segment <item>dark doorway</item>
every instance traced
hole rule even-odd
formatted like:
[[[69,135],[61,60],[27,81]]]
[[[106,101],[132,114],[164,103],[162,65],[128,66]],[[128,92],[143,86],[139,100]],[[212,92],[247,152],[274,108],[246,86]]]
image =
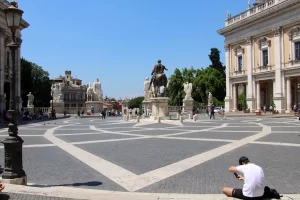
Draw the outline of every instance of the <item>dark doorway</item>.
[[[9,82],[5,82],[4,85],[4,92],[6,95],[6,110],[10,109],[9,108],[10,96],[10,83]]]

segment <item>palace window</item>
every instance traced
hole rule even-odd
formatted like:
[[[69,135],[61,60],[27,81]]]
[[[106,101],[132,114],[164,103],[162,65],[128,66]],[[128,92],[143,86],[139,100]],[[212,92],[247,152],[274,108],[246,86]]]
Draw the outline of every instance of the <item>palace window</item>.
[[[290,50],[291,54],[290,57],[290,61],[299,61],[300,59],[300,25],[298,25],[291,28],[288,33],[289,33],[290,46]],[[292,62],[291,62],[292,64],[294,63]],[[298,63],[300,62],[295,62]]]
[[[269,61],[270,55],[270,50],[271,40],[270,40],[266,37],[262,37],[258,40],[259,50],[260,48],[259,61],[259,66],[261,66],[265,67],[269,65],[270,65],[270,59]]]
[[[238,71],[242,71],[243,67],[243,57],[242,56],[238,56]]]
[[[300,40],[299,42],[295,42],[295,58],[296,60],[300,60]]]
[[[69,95],[70,94],[66,93],[64,95],[64,100],[67,101],[69,100]]]
[[[235,48],[236,64],[235,71],[242,71],[244,68],[243,64],[243,60],[244,48],[240,45],[239,45]]]
[[[262,56],[263,66],[268,66],[268,61],[269,63],[268,56],[269,58],[268,53],[268,49],[264,49],[263,51],[262,49]]]

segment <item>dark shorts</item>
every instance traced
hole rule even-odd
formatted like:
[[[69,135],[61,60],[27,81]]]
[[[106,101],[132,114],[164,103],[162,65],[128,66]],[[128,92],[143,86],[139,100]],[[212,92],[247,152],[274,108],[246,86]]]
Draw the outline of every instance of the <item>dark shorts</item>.
[[[263,198],[261,197],[247,197],[243,195],[242,189],[238,189],[234,188],[232,192],[232,197],[239,199],[248,200],[259,200]]]

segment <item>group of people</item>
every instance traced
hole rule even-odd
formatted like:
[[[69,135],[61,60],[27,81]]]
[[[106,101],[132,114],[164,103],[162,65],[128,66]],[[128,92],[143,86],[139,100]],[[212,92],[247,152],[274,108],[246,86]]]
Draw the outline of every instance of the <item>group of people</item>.
[[[215,107],[213,104],[210,106],[211,107],[207,109],[207,115],[208,113],[211,120],[212,118],[215,119]],[[222,120],[225,119],[226,119],[225,114],[225,110],[223,106],[221,106],[221,108],[217,111],[220,116]]]

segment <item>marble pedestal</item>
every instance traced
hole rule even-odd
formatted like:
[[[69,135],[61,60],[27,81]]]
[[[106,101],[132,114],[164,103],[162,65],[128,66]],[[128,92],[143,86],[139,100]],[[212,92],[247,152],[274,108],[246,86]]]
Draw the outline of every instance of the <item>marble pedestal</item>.
[[[149,115],[149,113],[147,113],[147,109],[151,110],[152,109],[152,105],[150,100],[145,100],[142,102],[144,110],[144,115],[148,117]]]
[[[192,99],[184,99],[183,102],[183,113],[186,114],[193,114],[193,104],[194,100]]]
[[[34,105],[27,105],[27,110],[28,108],[29,113],[34,113]]]
[[[152,107],[152,113],[150,119],[154,120],[158,119],[158,117],[162,120],[167,120],[169,119],[168,112],[168,104],[169,98],[167,97],[157,97],[155,98],[150,98],[149,100],[151,101]]]
[[[94,108],[94,112],[96,113],[100,113],[103,109],[103,102],[99,101],[87,101],[86,104],[86,108],[90,108],[92,105]]]
[[[64,106],[64,102],[62,101],[54,101],[53,104],[53,109],[55,109],[56,113],[64,113],[65,110]],[[50,102],[50,107],[49,112],[53,111],[52,110],[52,99]]]

